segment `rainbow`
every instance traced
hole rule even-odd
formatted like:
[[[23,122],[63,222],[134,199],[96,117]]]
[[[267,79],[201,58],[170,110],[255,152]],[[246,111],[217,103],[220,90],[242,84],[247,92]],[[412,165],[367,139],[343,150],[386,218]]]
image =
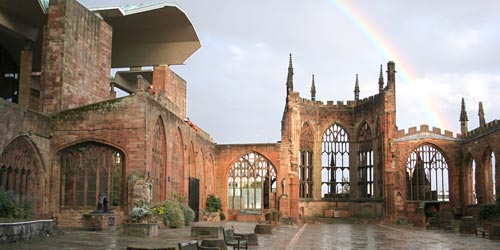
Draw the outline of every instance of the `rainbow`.
[[[416,84],[417,78],[409,65],[401,54],[383,34],[379,30],[374,23],[365,18],[365,16],[362,11],[353,4],[353,1],[332,0],[328,2],[333,3],[333,6],[347,18],[370,42],[374,47],[387,61],[391,60],[396,63],[396,69],[398,73],[398,82],[410,85],[410,87],[419,88]],[[452,128],[451,124],[447,118],[447,116],[442,110],[435,106],[429,97],[425,96],[420,96],[418,97],[426,117],[439,128]]]

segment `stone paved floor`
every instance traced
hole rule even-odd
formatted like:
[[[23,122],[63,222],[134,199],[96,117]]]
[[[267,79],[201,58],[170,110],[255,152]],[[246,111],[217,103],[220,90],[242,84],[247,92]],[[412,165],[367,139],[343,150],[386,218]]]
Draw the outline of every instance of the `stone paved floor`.
[[[377,224],[306,224],[301,227],[280,227],[273,229],[273,235],[259,235],[259,247],[249,247],[250,250],[260,249],[275,250],[287,249],[296,250],[319,249],[323,250],[330,249],[424,249],[428,250],[439,249],[476,249],[487,250],[500,249],[500,241],[493,241],[483,238],[477,238],[473,235],[464,235],[444,232],[440,230],[428,230],[405,226]],[[47,250],[51,249],[86,250],[111,249],[124,249],[129,245],[166,246],[176,246],[178,242],[190,240],[190,226],[182,229],[161,229],[158,237],[133,237],[120,235],[120,231],[86,231],[65,229],[63,234],[39,239],[29,242],[24,242],[5,244],[0,245],[0,249],[4,250],[13,249],[35,249]],[[231,222],[217,223],[212,223],[208,225],[221,225],[225,227],[234,226],[236,232],[243,233],[252,233],[256,223]]]

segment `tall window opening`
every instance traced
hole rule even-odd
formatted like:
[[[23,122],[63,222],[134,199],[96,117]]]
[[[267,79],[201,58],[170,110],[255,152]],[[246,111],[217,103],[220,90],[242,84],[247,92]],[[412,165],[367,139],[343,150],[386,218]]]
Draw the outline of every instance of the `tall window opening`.
[[[298,173],[299,175],[299,198],[312,198],[313,190],[313,156],[314,138],[314,134],[312,129],[308,123],[304,123],[301,134],[300,140],[299,163]]]
[[[476,180],[476,175],[477,173],[476,168],[476,164],[475,160],[472,160],[472,169],[471,180],[472,186],[471,184],[472,192],[472,204],[477,204],[478,200],[477,199]]]
[[[497,190],[498,192],[497,182],[496,180],[498,179],[497,174],[496,167],[497,167],[495,155],[492,151],[491,155],[492,169],[492,179],[493,193],[493,197],[496,202],[497,198]]]
[[[275,207],[276,191],[276,181],[277,175],[276,170],[272,163],[259,153],[255,152],[251,152],[239,158],[231,167],[228,174],[228,210],[258,210],[274,208]]]
[[[372,135],[369,127],[367,123],[364,123],[360,129],[359,136],[359,142],[358,159],[357,157],[358,165],[358,192],[360,198],[373,198],[374,194],[374,181],[373,148]]]
[[[322,198],[332,198],[336,197],[341,198],[349,198],[349,192],[350,188],[349,179],[349,140],[348,135],[342,127],[336,124],[327,129],[323,135],[322,144]]]
[[[122,153],[111,147],[95,143],[84,143],[62,150],[60,154],[61,162],[61,199],[60,203],[62,208],[95,208],[98,202],[99,195],[103,193],[108,197],[109,206],[114,207],[123,206],[123,159]]]
[[[407,191],[407,200],[424,201],[449,201],[448,165],[444,157],[440,151],[430,144],[424,144],[412,152],[407,160],[406,169]]]

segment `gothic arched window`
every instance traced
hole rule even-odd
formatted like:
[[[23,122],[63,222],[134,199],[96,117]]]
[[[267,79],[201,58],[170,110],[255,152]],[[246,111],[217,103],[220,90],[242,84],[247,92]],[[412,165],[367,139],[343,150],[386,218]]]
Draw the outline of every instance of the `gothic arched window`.
[[[349,140],[348,135],[342,127],[336,124],[327,129],[323,135],[322,144],[322,198],[333,198],[337,196],[339,198],[348,198],[350,189],[349,178]]]
[[[255,152],[250,152],[240,157],[231,167],[228,174],[228,210],[257,210],[268,209],[275,206],[271,204],[276,198],[271,195],[276,195],[276,181],[277,175],[276,170],[272,163],[259,153]]]
[[[123,155],[117,150],[111,147],[96,143],[83,143],[68,148],[61,151],[60,155],[61,159],[61,207],[66,208],[94,208],[97,206],[99,195],[104,192],[107,196],[110,207],[123,206]]]
[[[374,194],[374,183],[373,150],[372,135],[369,127],[367,123],[364,123],[360,129],[359,135],[358,154],[357,162],[358,166],[358,193],[360,198],[373,198]]]
[[[25,198],[32,199],[43,193],[42,187],[39,185],[44,181],[39,178],[43,175],[43,169],[39,155],[35,148],[30,144],[29,138],[19,137],[9,143],[0,156],[0,188],[9,191],[13,191],[16,195],[17,201],[21,203]],[[39,199],[36,209],[39,213],[41,209],[41,203],[43,199]]]
[[[313,182],[313,155],[314,139],[314,135],[313,131],[311,127],[308,123],[304,123],[301,134],[300,140],[299,163],[298,173],[299,175],[299,198],[312,198]]]
[[[448,165],[442,153],[431,144],[423,144],[412,152],[409,157],[406,164],[407,196],[407,200],[426,201],[449,201]]]

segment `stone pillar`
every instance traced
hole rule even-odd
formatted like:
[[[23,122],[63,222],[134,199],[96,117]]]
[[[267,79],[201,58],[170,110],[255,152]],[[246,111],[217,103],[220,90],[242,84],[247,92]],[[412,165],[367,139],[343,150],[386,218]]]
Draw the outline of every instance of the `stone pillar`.
[[[18,102],[18,104],[24,107],[29,107],[30,94],[31,82],[32,62],[33,52],[28,48],[21,50],[19,76]]]
[[[116,97],[116,91],[114,89],[115,85],[114,83],[110,83],[110,92],[109,99],[115,99]]]

